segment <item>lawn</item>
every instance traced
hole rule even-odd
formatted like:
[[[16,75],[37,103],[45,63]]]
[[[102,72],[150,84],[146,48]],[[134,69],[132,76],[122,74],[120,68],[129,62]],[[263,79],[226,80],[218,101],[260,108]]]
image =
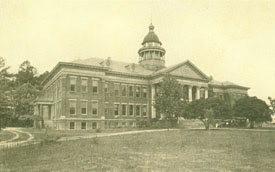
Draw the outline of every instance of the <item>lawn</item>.
[[[53,143],[45,145],[34,145],[6,150],[0,150],[0,171],[62,171],[66,172],[71,171],[148,171],[247,171],[274,171],[275,167],[274,158],[275,160],[275,132],[243,131],[215,130],[206,131],[202,130],[180,130],[178,131],[168,131],[130,135],[106,137],[91,139]]]
[[[0,142],[3,141],[5,141],[11,139],[15,136],[13,133],[7,131],[1,130],[0,133]]]

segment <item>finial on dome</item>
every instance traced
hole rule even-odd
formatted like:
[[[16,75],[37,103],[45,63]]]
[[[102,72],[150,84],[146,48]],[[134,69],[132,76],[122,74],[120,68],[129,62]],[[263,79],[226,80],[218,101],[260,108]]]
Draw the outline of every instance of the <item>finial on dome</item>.
[[[154,30],[154,25],[153,27],[152,22],[149,27],[149,30],[152,31]]]

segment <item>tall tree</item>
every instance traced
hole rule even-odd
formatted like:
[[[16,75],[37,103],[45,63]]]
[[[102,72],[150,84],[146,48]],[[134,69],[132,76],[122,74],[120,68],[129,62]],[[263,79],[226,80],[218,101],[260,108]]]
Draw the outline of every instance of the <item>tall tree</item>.
[[[274,115],[275,113],[275,99],[273,99],[270,97],[268,97],[269,101],[270,101],[271,115]]]
[[[183,117],[187,119],[198,119],[202,121],[205,126],[206,131],[208,128],[209,130],[209,124],[212,123],[213,119],[216,118],[223,119],[230,118],[232,117],[231,113],[231,109],[229,103],[228,105],[225,101],[218,99],[220,98],[210,97],[212,98],[195,100],[189,103],[186,107],[183,114]]]
[[[16,76],[16,83],[20,85],[22,84],[29,83],[33,85],[36,85],[40,84],[38,82],[38,78],[37,74],[38,76],[37,69],[35,67],[31,65],[31,63],[27,60],[28,61],[24,61],[19,67],[18,74]]]
[[[16,118],[21,119],[19,118],[25,119],[24,116],[32,115],[33,113],[33,107],[32,103],[35,99],[39,93],[40,85],[39,76],[38,78],[37,69],[28,61],[24,61],[20,66],[17,74],[16,75],[15,83],[16,87],[14,93],[14,106]]]
[[[0,57],[0,131],[1,129],[1,128],[7,126],[9,119],[12,114],[11,98],[11,86],[10,88],[11,83],[11,79],[12,75],[8,73],[8,71],[9,67],[5,67],[5,61],[3,57]]]
[[[263,100],[259,99],[256,97],[248,97],[248,96],[238,100],[233,107],[234,115],[237,117],[245,117],[248,119],[249,119],[250,128],[254,128],[254,123],[256,122],[263,123],[261,122],[271,121],[271,116],[268,105]]]
[[[179,84],[177,80],[168,74],[166,74],[160,84],[160,86],[155,97],[155,102],[154,107],[156,108],[156,112],[162,114],[164,118],[168,121],[170,121],[178,117],[184,104],[181,93],[182,88],[180,84]]]
[[[43,74],[39,75],[37,79],[38,81],[37,80],[38,84],[38,89],[41,90],[42,90],[43,86],[42,84],[45,79],[46,79],[49,74],[48,70],[47,72],[46,70]]]

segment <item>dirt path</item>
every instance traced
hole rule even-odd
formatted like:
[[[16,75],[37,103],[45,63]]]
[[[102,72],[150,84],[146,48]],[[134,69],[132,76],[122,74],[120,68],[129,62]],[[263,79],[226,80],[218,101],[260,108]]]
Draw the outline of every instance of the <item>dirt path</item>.
[[[253,132],[254,131],[265,132],[269,131],[270,132],[275,132],[275,130],[267,129],[248,129],[234,128],[212,128],[212,130],[225,130],[240,131],[249,131]]]
[[[4,141],[0,142],[0,149],[3,148],[9,148],[21,146],[29,144],[34,138],[32,134],[28,132],[23,131],[19,128],[5,128],[4,130],[12,133],[16,135],[11,139]],[[18,141],[14,141],[20,139],[20,135],[22,135],[22,133],[27,134],[28,136],[28,138],[23,140]]]
[[[167,129],[158,129],[154,130],[145,130],[129,131],[125,132],[111,133],[100,133],[91,135],[83,136],[77,136],[63,137],[58,140],[59,142],[62,141],[66,141],[82,139],[86,139],[100,137],[107,137],[111,136],[128,135],[133,134],[146,133],[157,132],[164,131],[168,131]],[[169,131],[171,131],[179,130],[181,129],[169,129]]]
[[[19,134],[17,132],[6,130],[8,129],[2,129],[2,130],[13,134],[13,137],[11,139],[5,140],[0,142],[0,144],[4,143],[11,142],[14,140],[15,140],[19,138]]]

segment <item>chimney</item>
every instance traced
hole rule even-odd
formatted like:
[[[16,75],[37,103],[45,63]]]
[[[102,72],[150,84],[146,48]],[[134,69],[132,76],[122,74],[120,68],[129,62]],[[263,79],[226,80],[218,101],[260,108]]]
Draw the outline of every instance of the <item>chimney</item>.
[[[135,63],[132,63],[131,66],[131,71],[135,71],[136,67]]]
[[[111,57],[108,57],[105,63],[108,68],[111,64]]]

